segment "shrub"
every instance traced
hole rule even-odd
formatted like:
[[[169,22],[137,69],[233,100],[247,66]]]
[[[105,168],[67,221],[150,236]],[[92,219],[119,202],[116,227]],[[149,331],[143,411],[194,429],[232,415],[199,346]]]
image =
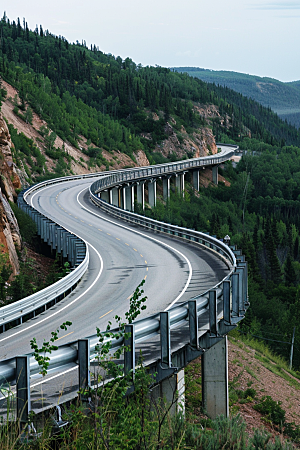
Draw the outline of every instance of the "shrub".
[[[260,401],[260,402],[255,405],[254,406],[254,410],[255,409],[271,420],[275,425],[281,425],[285,423],[285,412],[280,406],[282,402],[273,400],[270,396],[264,396]]]

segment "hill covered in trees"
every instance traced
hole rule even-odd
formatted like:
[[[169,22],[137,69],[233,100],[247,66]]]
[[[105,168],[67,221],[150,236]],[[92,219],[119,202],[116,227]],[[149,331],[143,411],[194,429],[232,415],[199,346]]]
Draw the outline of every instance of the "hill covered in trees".
[[[217,71],[193,67],[178,67],[173,70],[185,73],[209,83],[213,83],[221,86],[225,86],[238,92],[245,96],[255,100],[264,106],[269,107],[283,119],[300,128],[300,81],[286,83],[272,78],[262,77],[241,73],[229,71]]]
[[[144,67],[137,65],[129,58],[124,59],[103,53],[96,45],[87,48],[85,42],[70,44],[63,36],[55,36],[41,27],[30,31],[25,20],[11,21],[4,15],[0,23],[0,72],[2,79],[2,99],[10,113],[28,125],[32,124],[37,132],[31,142],[28,136],[22,136],[10,119],[10,130],[15,148],[15,160],[25,171],[29,182],[51,176],[74,172],[82,167],[82,171],[116,168],[121,155],[126,155],[122,165],[139,165],[138,153],[143,152],[143,161],[152,163],[203,155],[217,151],[215,141],[240,141],[246,136],[254,137],[274,145],[298,145],[300,141],[298,130],[282,121],[269,109],[227,88],[219,87],[163,67]],[[9,95],[9,90],[15,90],[14,95]]]
[[[299,211],[300,191],[299,165],[300,145],[299,131],[279,118],[273,111],[229,88],[211,83],[162,67],[142,67],[131,60],[104,54],[95,46],[87,47],[84,42],[73,44],[42,29],[29,30],[25,21],[10,22],[4,15],[0,23],[0,71],[2,79],[1,97],[3,114],[7,116],[9,129],[14,146],[13,155],[14,161],[25,174],[27,183],[80,170],[89,171],[138,164],[138,155],[141,151],[147,164],[217,152],[216,141],[237,143],[248,152],[236,170],[230,164],[224,167],[224,175],[231,183],[231,187],[221,186],[202,190],[198,196],[192,191],[182,199],[175,196],[169,205],[160,204],[150,213],[161,219],[215,234],[219,237],[229,233],[234,241],[243,248],[249,262],[251,307],[245,327],[253,334],[267,332],[284,335],[283,341],[288,340],[296,319],[299,300],[298,285],[300,281]],[[285,344],[275,348],[287,357],[288,348]],[[300,366],[300,351],[295,350],[295,363]],[[26,132],[32,126],[34,130],[33,137],[27,137]],[[19,128],[22,122],[24,132]],[[300,339],[299,331],[295,336]]]

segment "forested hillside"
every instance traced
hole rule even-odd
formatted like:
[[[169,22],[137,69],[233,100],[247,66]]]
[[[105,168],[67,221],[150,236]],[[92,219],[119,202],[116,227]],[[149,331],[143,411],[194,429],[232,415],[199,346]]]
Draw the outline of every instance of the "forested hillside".
[[[202,155],[217,152],[215,140],[224,141],[234,140],[238,142],[246,136],[254,137],[279,146],[287,144],[299,145],[299,134],[297,130],[283,122],[273,112],[229,89],[207,84],[197,79],[160,67],[144,67],[137,65],[129,58],[125,59],[101,52],[95,45],[88,49],[84,42],[71,44],[63,37],[55,36],[41,27],[30,31],[25,20],[21,24],[19,19],[12,22],[4,15],[0,23],[0,71],[2,79],[2,99],[12,115],[38,131],[30,141],[30,135],[19,137],[19,131],[9,118],[10,130],[15,147],[15,160],[25,171],[29,182],[47,177],[82,170],[96,170],[116,167],[120,155],[126,155],[123,165],[138,165],[138,151],[144,154],[144,160],[151,163]],[[8,95],[7,90],[15,90],[13,95]]]
[[[253,334],[274,333],[274,340],[289,341],[293,328],[297,323],[299,298],[298,285],[300,281],[300,241],[299,237],[300,217],[300,140],[299,131],[282,120],[270,109],[228,88],[215,85],[163,67],[142,67],[131,60],[104,54],[97,46],[87,47],[84,42],[73,44],[40,28],[33,31],[29,30],[26,22],[11,22],[4,16],[0,23],[0,60],[2,112],[8,121],[8,127],[14,146],[12,153],[22,181],[29,183],[45,178],[83,171],[93,171],[141,164],[140,154],[144,164],[204,155],[217,152],[216,141],[237,143],[248,152],[235,170],[230,164],[225,166],[223,175],[229,183],[201,190],[200,195],[190,190],[182,200],[174,193],[169,204],[158,203],[157,208],[147,213],[166,221],[213,233],[220,237],[229,233],[233,241],[242,247],[249,262],[251,307],[242,327]],[[275,349],[288,357],[289,345],[273,343]],[[300,348],[295,347],[295,364],[300,367]],[[300,341],[300,328],[296,333],[296,342]]]
[[[165,204],[160,200],[154,210],[147,209],[146,213],[160,220],[207,232],[222,239],[228,233],[232,242],[242,249],[248,263],[250,308],[241,324],[241,331],[266,341],[275,351],[289,359],[293,330],[295,326],[295,344],[293,364],[299,371],[300,365],[300,329],[299,325],[300,301],[300,148],[292,146],[282,148],[246,138],[239,146],[247,152],[238,164],[236,170],[229,161],[220,172],[231,184],[227,187],[222,180],[218,186],[202,187],[199,194],[188,184],[184,199],[177,194],[174,187],[170,202]]]
[[[188,73],[191,76],[196,77],[206,82],[227,87],[240,93],[245,96],[253,99],[266,107],[270,107],[274,111],[284,120],[286,120],[290,123],[300,128],[300,96],[299,81],[285,83],[272,78],[262,77],[242,73],[227,71],[219,71],[204,69],[193,67],[178,67],[173,69],[180,72]]]

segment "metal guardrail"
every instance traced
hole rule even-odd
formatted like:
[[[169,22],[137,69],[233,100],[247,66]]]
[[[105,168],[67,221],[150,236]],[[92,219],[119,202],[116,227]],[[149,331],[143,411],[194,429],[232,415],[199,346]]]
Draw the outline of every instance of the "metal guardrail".
[[[182,342],[182,348],[187,349],[187,354],[194,350],[199,353],[213,345],[213,341],[220,338],[236,325],[243,317],[248,304],[247,279],[247,264],[240,251],[230,248],[222,242],[213,237],[206,234],[160,222],[120,209],[97,198],[96,193],[100,190],[114,185],[122,181],[154,176],[185,170],[203,165],[203,158],[145,168],[129,169],[115,173],[107,173],[69,177],[48,181],[32,187],[24,193],[24,199],[35,190],[54,183],[83,178],[90,178],[101,175],[101,179],[96,181],[90,188],[90,192],[93,202],[116,217],[149,229],[175,236],[203,246],[225,260],[230,269],[230,273],[211,290],[181,305],[126,326],[130,332],[130,347],[133,351],[124,353],[124,369],[125,373],[135,368],[135,346],[142,342],[160,334],[161,361],[174,371],[170,365],[171,357],[170,330],[183,325],[189,324],[189,342]],[[49,370],[57,369],[70,363],[79,363],[79,380],[88,380],[88,373],[81,377],[80,373],[89,366],[90,356],[95,355],[95,348],[99,341],[97,334],[85,339],[76,341],[60,347],[51,357]],[[26,370],[28,377],[38,372],[38,366],[32,355],[14,358],[0,362],[0,383],[15,382],[19,380],[20,370]],[[27,204],[24,207],[35,220],[44,240],[49,243],[54,236],[54,246],[58,245],[61,227],[42,215]],[[85,265],[89,259],[87,253],[84,260],[71,274],[48,288],[58,293],[57,285],[66,288],[74,273],[83,275]],[[218,164],[229,158],[231,154],[230,150],[206,159],[206,165]],[[199,316],[208,313],[208,327],[202,332],[200,340],[198,333],[198,324]],[[31,297],[31,302],[39,293],[42,297],[45,290],[40,292],[9,306],[12,308],[25,307]],[[122,346],[122,339],[112,339],[111,344],[112,350]],[[27,387],[27,404],[27,410],[30,406],[30,391]],[[15,310],[13,318],[24,312]],[[34,309],[33,305],[28,304],[28,312]],[[25,388],[17,384],[17,391]],[[26,403],[23,401],[23,410]]]
[[[46,309],[72,289],[79,281],[87,269],[89,258],[88,249],[85,243],[74,234],[70,233],[51,219],[38,212],[27,202],[27,198],[35,191],[54,184],[82,179],[102,178],[93,183],[93,195],[100,190],[124,181],[134,180],[178,172],[194,168],[221,163],[229,159],[234,153],[238,146],[230,145],[228,149],[210,157],[205,157],[178,162],[123,170],[63,177],[45,181],[32,186],[19,195],[18,202],[19,206],[30,215],[37,225],[38,232],[42,237],[52,248],[62,252],[64,257],[69,256],[69,243],[71,251],[71,265],[76,268],[72,273],[45,289],[12,304],[0,308],[0,326],[4,332],[6,324],[19,323],[36,314],[42,309]],[[77,260],[77,254],[73,247],[73,238],[76,243],[77,249],[79,241],[85,246],[85,256],[83,260]],[[113,212],[113,206],[109,210],[117,217],[128,220],[131,213],[118,211]],[[154,221],[148,220],[148,226],[141,216],[136,223],[155,229]],[[207,238],[207,242],[213,250],[216,241]],[[157,222],[157,227],[161,229],[167,225]],[[185,234],[193,237],[190,230],[184,230]],[[83,253],[82,246],[80,250],[81,257]],[[174,234],[179,232],[175,229]]]
[[[3,332],[8,324],[19,324],[54,305],[58,301],[65,297],[66,293],[70,292],[78,283],[88,268],[89,256],[88,248],[85,242],[36,210],[26,203],[21,192],[18,198],[18,206],[32,218],[37,226],[37,232],[43,241],[67,258],[71,266],[71,272],[55,283],[33,294],[18,301],[0,308],[0,324]],[[39,185],[33,188],[38,189]]]
[[[171,174],[187,170],[195,169],[206,166],[218,165],[226,161],[231,158],[239,147],[238,146],[230,145],[228,150],[223,150],[218,154],[207,157],[203,157],[172,163],[163,164],[130,169],[114,172],[108,172],[108,176],[102,178],[94,183],[92,188],[93,194],[97,194],[102,190],[106,188],[115,186],[119,184],[127,181],[131,182],[135,180],[156,177],[163,175]]]

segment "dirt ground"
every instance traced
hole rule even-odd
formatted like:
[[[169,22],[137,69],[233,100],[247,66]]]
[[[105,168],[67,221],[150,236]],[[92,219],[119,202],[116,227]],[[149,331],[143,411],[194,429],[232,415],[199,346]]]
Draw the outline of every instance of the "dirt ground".
[[[280,432],[259,412],[255,410],[253,406],[264,396],[270,396],[274,401],[281,402],[280,406],[286,413],[286,422],[293,423],[300,426],[300,380],[281,369],[281,373],[285,378],[272,372],[272,368],[278,371],[278,366],[255,350],[238,340],[230,338],[228,341],[228,375],[230,387],[244,391],[250,387],[256,390],[256,396],[254,400],[247,403],[235,403],[230,409],[232,414],[239,413],[243,418],[246,424],[246,430],[251,436],[254,428],[264,429],[273,436],[280,436]],[[193,406],[194,414],[200,418],[204,417],[201,412],[201,357],[191,363],[190,374],[194,380],[191,385],[195,402]],[[197,393],[197,386],[200,388]]]

